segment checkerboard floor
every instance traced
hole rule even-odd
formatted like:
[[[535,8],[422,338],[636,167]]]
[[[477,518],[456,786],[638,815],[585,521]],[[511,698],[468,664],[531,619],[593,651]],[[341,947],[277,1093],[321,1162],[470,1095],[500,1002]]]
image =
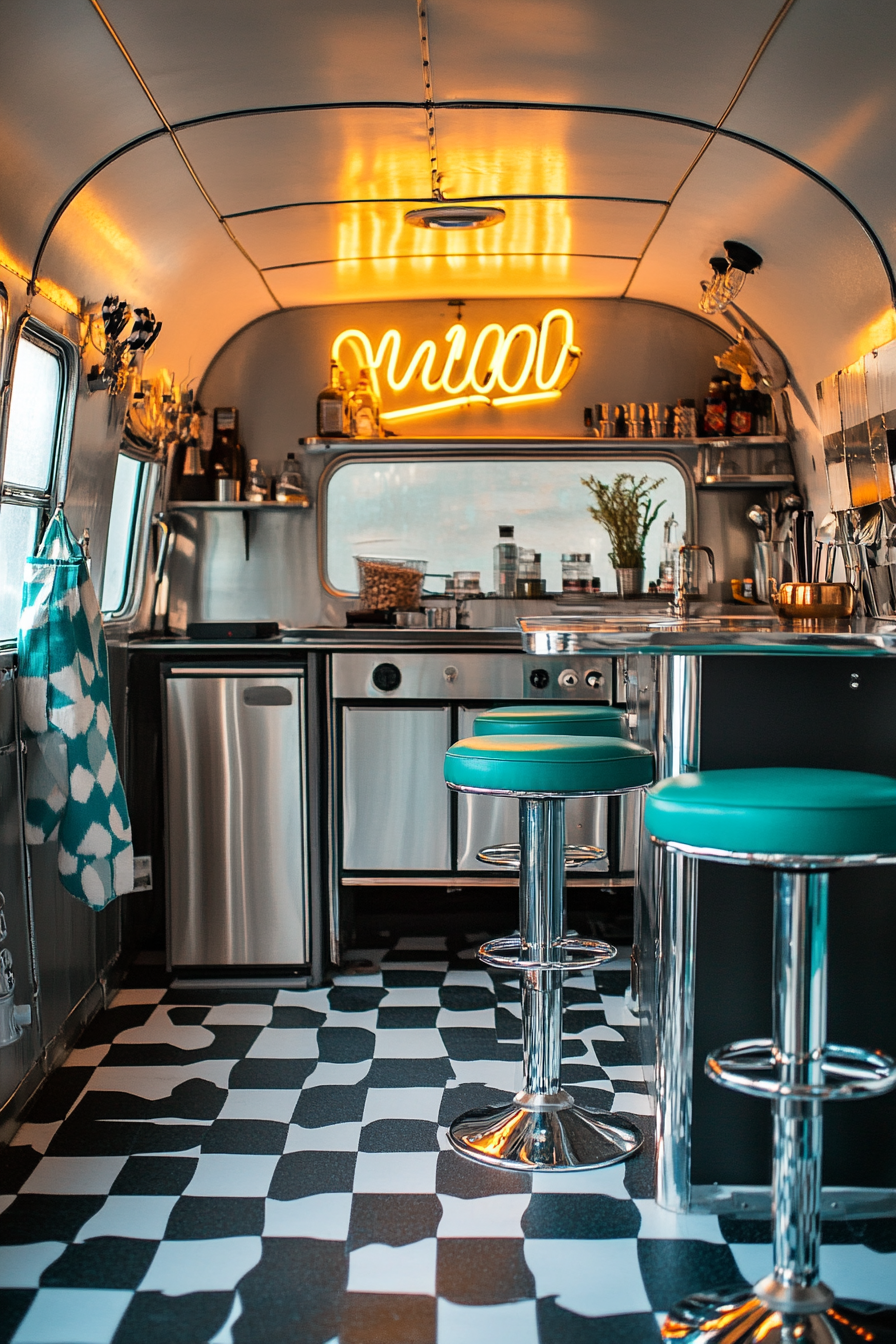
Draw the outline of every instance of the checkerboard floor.
[[[639,1059],[636,1020],[625,1007],[626,970],[610,968],[568,979],[564,993],[564,1083],[585,1105],[632,1119],[647,1135],[644,1153],[625,1165],[582,1174],[509,1175],[463,1160],[447,1147],[446,1126],[461,1110],[506,1099],[519,1086],[520,1006],[515,978],[483,970],[470,947],[434,938],[398,940],[371,974],[346,976],[317,991],[173,988],[159,965],[136,964],[112,1005],[89,1026],[65,1065],[46,1084],[11,1146],[0,1157],[0,1342],[31,1344],[633,1344],[658,1340],[663,1312],[687,1292],[753,1281],[771,1267],[768,1224],[663,1213],[651,1199],[651,1104]],[[846,1298],[896,1302],[896,1220],[827,1226],[822,1266],[825,1277]]]

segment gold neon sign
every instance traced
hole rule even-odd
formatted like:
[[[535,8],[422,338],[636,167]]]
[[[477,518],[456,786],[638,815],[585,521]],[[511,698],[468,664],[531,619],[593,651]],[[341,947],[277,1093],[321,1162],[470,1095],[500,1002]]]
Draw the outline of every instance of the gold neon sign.
[[[381,413],[381,421],[392,421],[474,404],[502,407],[557,400],[575,372],[582,352],[574,342],[574,323],[568,309],[556,308],[547,312],[537,327],[521,322],[507,330],[496,321],[484,325],[467,353],[468,330],[458,321],[444,334],[448,347],[440,373],[434,374],[439,355],[435,340],[423,339],[409,357],[403,373],[399,371],[402,337],[395,327],[383,334],[375,352],[369,336],[359,329],[347,329],[336,335],[330,355],[342,368],[342,346],[349,346],[359,366],[368,369],[376,398],[382,400],[381,375],[392,393],[402,393],[417,380],[425,392],[448,394],[439,400]],[[553,325],[558,324],[559,346],[555,355],[548,355]]]

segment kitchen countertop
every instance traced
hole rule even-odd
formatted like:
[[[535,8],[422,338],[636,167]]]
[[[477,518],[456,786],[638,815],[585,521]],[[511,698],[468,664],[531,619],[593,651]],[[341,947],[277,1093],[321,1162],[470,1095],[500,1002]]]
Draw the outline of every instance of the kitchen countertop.
[[[842,622],[781,623],[774,615],[722,614],[697,615],[685,620],[660,615],[526,616],[519,619],[524,652],[541,656],[596,652],[608,654],[677,654],[682,655],[743,654],[880,656],[896,654],[896,620],[855,619]]]

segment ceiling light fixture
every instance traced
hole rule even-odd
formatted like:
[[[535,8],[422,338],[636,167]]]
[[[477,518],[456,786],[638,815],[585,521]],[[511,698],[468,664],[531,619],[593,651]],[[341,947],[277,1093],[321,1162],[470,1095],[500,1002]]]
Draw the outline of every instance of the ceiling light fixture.
[[[457,205],[444,202],[436,202],[429,206],[408,211],[405,215],[405,221],[416,227],[446,231],[468,230],[486,227],[502,223],[505,217],[505,212],[501,207],[486,205]]]
[[[707,315],[722,312],[734,301],[743,286],[745,279],[762,265],[763,257],[748,245],[729,239],[723,243],[727,255],[712,257],[710,263],[714,273],[711,282],[701,282],[702,294],[698,308]]]

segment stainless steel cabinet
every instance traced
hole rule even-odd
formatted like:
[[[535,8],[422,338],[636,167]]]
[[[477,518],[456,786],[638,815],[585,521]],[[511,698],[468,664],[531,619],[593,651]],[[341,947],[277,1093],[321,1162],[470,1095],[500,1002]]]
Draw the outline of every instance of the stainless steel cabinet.
[[[450,743],[450,707],[406,708],[391,705],[342,707],[342,867],[349,870],[450,871],[450,795],[444,781],[444,755]]]
[[[458,793],[457,867],[459,871],[488,873],[494,876],[498,870],[479,861],[475,855],[484,847],[502,843],[517,842],[519,833],[518,805],[515,799]],[[566,804],[566,827],[568,843],[594,845],[606,849],[608,800],[604,798],[570,799]],[[458,707],[459,738],[472,736],[475,717],[483,710]],[[584,874],[607,871],[607,861],[603,860],[582,870]]]
[[[246,675],[224,669],[173,668],[165,679],[167,794],[167,855],[169,906],[169,960],[174,965],[289,965],[308,962],[306,791],[304,671],[291,669]]]

